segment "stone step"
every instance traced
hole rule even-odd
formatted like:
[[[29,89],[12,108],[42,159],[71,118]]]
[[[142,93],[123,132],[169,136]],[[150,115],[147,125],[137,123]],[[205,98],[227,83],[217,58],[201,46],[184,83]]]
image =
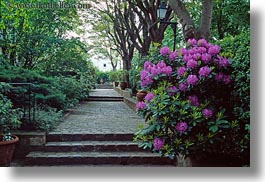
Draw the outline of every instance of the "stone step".
[[[128,133],[121,133],[111,134],[113,133],[107,134],[95,134],[75,133],[65,133],[55,132],[51,132],[46,136],[46,140],[47,142],[51,142],[70,141],[132,141],[134,136],[134,134]]]
[[[81,165],[79,164],[88,165],[109,165],[107,164],[116,165],[173,165],[176,163],[169,158],[161,157],[157,154],[145,152],[30,152],[26,157],[25,166],[32,166],[36,165],[40,166],[59,165]]]
[[[105,152],[110,151],[143,151],[143,149],[139,148],[137,144],[137,143],[129,141],[71,141],[69,142],[48,142],[44,147],[46,152],[75,152],[94,151],[101,151]]]
[[[103,96],[90,96],[85,100],[88,101],[115,101],[122,102],[123,101],[123,97],[113,97],[109,96],[111,97]]]

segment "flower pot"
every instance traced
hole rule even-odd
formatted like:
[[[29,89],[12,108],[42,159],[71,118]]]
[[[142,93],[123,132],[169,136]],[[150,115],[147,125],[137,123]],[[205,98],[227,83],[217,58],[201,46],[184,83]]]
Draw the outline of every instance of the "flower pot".
[[[121,90],[125,90],[126,87],[127,89],[127,82],[120,82],[120,86]]]
[[[17,136],[13,135],[11,136],[15,139],[8,141],[2,141],[2,137],[4,136],[0,135],[0,166],[9,166],[12,159],[15,148],[16,143],[20,140],[19,139]]]
[[[143,101],[148,92],[146,91],[145,91],[141,90],[143,91],[138,91],[136,95],[138,101]]]
[[[119,84],[120,83],[115,81],[114,84],[115,87],[118,87]]]

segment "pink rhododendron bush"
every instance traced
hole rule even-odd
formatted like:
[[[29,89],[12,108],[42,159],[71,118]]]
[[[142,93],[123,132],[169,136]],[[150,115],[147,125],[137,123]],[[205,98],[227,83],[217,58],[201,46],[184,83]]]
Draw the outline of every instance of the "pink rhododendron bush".
[[[160,55],[154,60],[144,62],[144,68],[140,73],[141,87],[149,92],[144,101],[137,103],[136,108],[139,114],[146,118],[147,126],[139,126],[139,130],[135,135],[135,139],[141,148],[148,148],[172,159],[179,155],[192,156],[200,155],[204,153],[239,153],[243,150],[240,146],[240,141],[234,141],[239,131],[238,124],[232,113],[231,96],[233,86],[233,82],[230,74],[232,69],[228,58],[222,57],[221,48],[217,45],[210,44],[206,40],[202,39],[198,40],[193,39],[187,41],[187,47],[172,52],[167,46],[160,49]]]

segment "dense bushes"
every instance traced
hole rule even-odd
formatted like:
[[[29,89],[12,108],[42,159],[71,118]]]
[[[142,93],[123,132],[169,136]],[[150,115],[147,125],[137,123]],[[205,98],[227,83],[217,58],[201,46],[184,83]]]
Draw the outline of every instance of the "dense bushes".
[[[35,120],[33,124],[33,129],[35,130],[48,131],[54,128],[62,119],[62,111],[56,111],[56,109],[48,107],[45,108],[39,107],[36,109]]]
[[[250,34],[249,30],[243,30],[242,33],[236,36],[229,36],[220,41],[218,41],[223,50],[225,50],[225,56],[228,56],[232,58],[231,66],[233,67],[232,75],[231,76],[234,81],[234,86],[231,100],[233,107],[233,114],[235,121],[238,125],[236,129],[240,131],[233,141],[239,141],[238,143],[242,148],[243,153],[245,158],[249,158],[250,143]]]
[[[47,130],[52,129],[54,125],[58,122],[62,113],[61,110],[64,110],[74,105],[83,99],[87,98],[90,90],[92,86],[91,82],[92,79],[84,74],[76,75],[75,77],[57,76],[49,77],[42,74],[36,71],[27,70],[19,67],[3,66],[0,69],[0,81],[8,83],[34,83],[31,86],[31,91],[35,94],[36,104],[38,107],[35,120],[36,121],[30,122],[24,119],[22,125],[22,129],[29,130]],[[12,87],[10,91],[7,91],[7,89],[2,89],[1,93],[7,96],[8,99],[14,103],[14,107],[22,107],[25,101],[24,97],[28,97],[28,85],[17,85]]]

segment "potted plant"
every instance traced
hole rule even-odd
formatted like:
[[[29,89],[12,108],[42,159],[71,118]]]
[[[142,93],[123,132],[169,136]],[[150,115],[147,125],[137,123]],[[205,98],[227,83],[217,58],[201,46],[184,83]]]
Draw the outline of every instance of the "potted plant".
[[[120,73],[120,86],[121,90],[125,90],[126,89],[128,85],[126,81],[126,77],[127,71],[125,70],[121,70]]]
[[[12,104],[10,100],[0,93],[0,166],[9,166],[12,159],[15,147],[15,145],[19,140],[19,139],[16,135],[12,135],[11,133],[11,129],[16,129],[20,127],[21,123],[18,118],[18,110],[12,109]],[[0,86],[2,87],[2,83]]]
[[[114,87],[118,87],[119,84],[118,79],[118,73],[119,75],[118,71],[111,71],[109,74],[110,81],[113,82]]]
[[[139,90],[136,95],[137,99],[137,101],[144,101],[144,99],[148,93],[146,90]]]
[[[138,142],[140,147],[145,148],[149,148],[155,152],[173,159],[178,159],[178,163],[188,158],[193,159],[207,155],[215,156],[215,159],[229,157],[233,158],[241,155],[245,148],[241,145],[245,140],[250,140],[240,133],[249,133],[249,125],[241,126],[232,112],[233,108],[231,95],[233,90],[233,82],[230,76],[232,68],[228,59],[221,56],[220,47],[209,43],[203,39],[198,40],[192,39],[187,42],[187,47],[179,50],[179,52],[171,52],[167,46],[160,49],[160,55],[157,60],[145,61],[144,68],[141,72],[141,87],[149,92],[147,96],[146,94],[144,101],[139,101],[136,105],[137,112],[145,118],[147,123],[146,127],[141,127],[135,134],[134,140]],[[232,166],[238,164],[232,163]]]

